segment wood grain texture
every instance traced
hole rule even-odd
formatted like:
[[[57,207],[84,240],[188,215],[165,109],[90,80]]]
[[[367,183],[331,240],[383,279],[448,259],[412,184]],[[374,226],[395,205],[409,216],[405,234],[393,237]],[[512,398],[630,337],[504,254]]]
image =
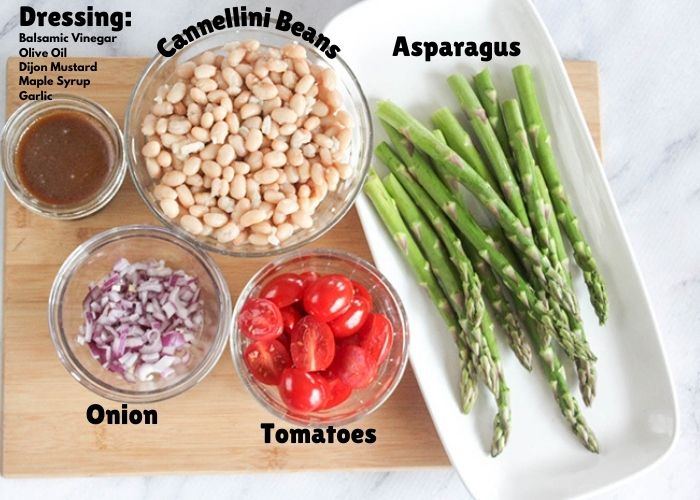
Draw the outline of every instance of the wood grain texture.
[[[119,408],[116,403],[99,399],[74,381],[59,362],[47,331],[46,304],[55,272],[74,247],[89,237],[114,226],[137,223],[158,223],[138,197],[129,177],[113,201],[99,213],[84,220],[61,222],[41,218],[26,211],[6,191],[4,314],[4,356],[2,472],[5,476],[40,476],[225,472],[246,471],[347,469],[379,469],[442,466],[449,465],[410,368],[393,396],[380,410],[360,423],[361,428],[377,428],[378,441],[371,445],[264,445],[259,422],[276,421],[249,396],[235,374],[228,349],[204,383],[173,399],[150,406],[158,410],[159,423],[155,426],[96,426],[86,423],[85,412],[90,403],[99,402],[106,408]],[[140,58],[100,58],[98,73],[89,75],[94,82],[80,94],[101,102],[122,123],[131,88],[147,60]],[[596,142],[600,149],[597,66],[591,62],[566,62],[568,70]],[[311,246],[339,247],[371,260],[371,257],[354,208],[331,232]],[[246,260],[215,257],[226,276],[234,299],[248,278],[264,263],[265,259]],[[18,59],[10,58],[7,65],[7,113],[13,112],[19,104]]]

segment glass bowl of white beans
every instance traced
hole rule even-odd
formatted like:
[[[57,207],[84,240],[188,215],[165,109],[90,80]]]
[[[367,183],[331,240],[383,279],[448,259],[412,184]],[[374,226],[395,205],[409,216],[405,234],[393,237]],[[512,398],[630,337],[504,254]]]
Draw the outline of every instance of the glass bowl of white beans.
[[[242,28],[219,32],[196,40],[170,58],[158,55],[148,64],[132,93],[125,122],[125,143],[130,173],[141,197],[161,223],[206,250],[239,257],[271,256],[294,250],[324,235],[348,212],[360,190],[369,167],[372,141],[372,125],[367,101],[355,76],[340,57],[328,58],[321,49],[281,32],[263,28]]]

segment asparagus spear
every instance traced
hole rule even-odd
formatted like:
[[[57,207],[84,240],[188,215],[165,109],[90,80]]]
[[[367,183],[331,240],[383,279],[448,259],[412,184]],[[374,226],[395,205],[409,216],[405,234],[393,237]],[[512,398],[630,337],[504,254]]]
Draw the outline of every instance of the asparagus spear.
[[[502,450],[508,438],[510,426],[509,390],[506,384],[493,328],[493,324],[488,311],[484,310],[480,324],[470,330],[463,339],[477,359],[477,365],[480,369],[486,384],[496,397],[498,410],[494,423],[494,431],[491,450],[492,457],[498,455]],[[422,248],[430,264],[433,269],[445,269],[449,263],[445,261],[445,257],[433,252],[432,249],[440,245],[439,237],[428,221],[409,194],[404,188],[395,175],[391,174],[385,179],[385,187],[396,203],[397,208]],[[478,292],[480,298],[480,286]]]
[[[492,356],[489,347],[480,327],[481,319],[476,325],[467,320],[465,303],[461,287],[456,278],[456,271],[451,263],[444,246],[434,229],[392,173],[385,178],[384,184],[387,191],[393,199],[400,214],[417,242],[444,291],[453,307],[462,328],[459,337],[464,344],[468,346],[475,363],[483,377],[486,385],[494,394],[498,394],[502,368],[497,362],[498,356]],[[470,297],[469,300],[481,300],[481,286],[477,281],[476,297]]]
[[[524,318],[527,324],[527,329],[537,350],[542,365],[562,414],[570,424],[574,433],[589,451],[599,453],[599,446],[594,433],[588,426],[568,385],[564,369],[551,343],[545,341],[537,325],[525,316]]]
[[[491,455],[494,457],[501,453],[505,446],[510,432],[511,413],[509,403],[509,389],[506,383],[502,369],[499,372],[499,389],[497,395],[497,406],[498,410],[494,422],[494,427],[491,446]],[[501,367],[499,351],[496,343],[492,321],[489,312],[485,310],[481,326],[484,337],[488,343],[489,349],[497,365]]]
[[[576,358],[575,363],[579,382],[579,386],[585,405],[590,406],[595,396],[596,392],[595,388],[596,382],[596,370],[593,362]],[[568,267],[568,255],[565,248],[564,243],[559,227],[555,218],[548,215],[547,220],[554,244],[556,253],[559,259],[570,287],[572,287],[572,277]],[[545,205],[545,213],[552,214],[552,204],[543,175],[539,168],[535,165],[535,180],[539,191],[542,195]]]
[[[467,241],[463,246],[465,251],[469,256],[481,281],[484,294],[492,306],[494,315],[502,327],[505,333],[511,348],[520,362],[529,372],[532,368],[531,361],[532,356],[530,347],[525,338],[516,314],[512,310],[507,297],[507,293],[500,284],[486,262],[478,256],[476,252]],[[442,124],[449,130],[456,130],[466,134],[460,126],[456,119],[445,107],[433,114],[433,122]],[[439,129],[432,132],[441,142],[446,142],[445,134]],[[436,169],[435,172],[449,187],[448,180],[444,174],[444,170]],[[444,217],[437,206],[433,207],[440,217]],[[474,148],[475,158],[481,161],[478,153]],[[429,197],[424,192],[423,197]],[[449,225],[449,220],[445,223]]]
[[[483,161],[478,151],[474,145],[468,133],[464,130],[455,116],[446,106],[435,111],[432,116],[432,122],[442,133],[448,146],[464,159],[479,175],[491,185],[494,190],[499,190],[497,182]]]
[[[474,87],[477,95],[484,109],[497,138],[507,159],[512,163],[513,157],[513,153],[510,146],[506,128],[504,124],[501,110],[498,103],[498,94],[488,69],[485,69],[474,76]]]
[[[409,148],[418,147],[438,162],[440,168],[445,168],[448,174],[456,178],[480,200],[496,218],[509,239],[522,253],[542,287],[563,303],[566,308],[573,308],[573,298],[567,293],[562,280],[547,257],[542,255],[535,243],[531,233],[514,214],[487,182],[482,179],[464,160],[447,146],[435,138],[430,131],[407,113],[392,103],[383,100],[377,107],[377,116],[394,128],[400,131],[410,143]]]
[[[467,80],[461,75],[453,75],[448,78],[448,84],[458,99],[461,107],[466,114],[491,166],[493,172],[499,183],[506,204],[525,227],[529,227],[527,215],[518,184],[511,170],[507,159],[496,135],[489,121],[487,114]]]
[[[478,393],[476,378],[476,370],[471,361],[468,349],[460,339],[458,333],[460,329],[456,317],[421,251],[411,236],[400,215],[393,200],[388,194],[375,172],[371,169],[363,190],[371,201],[384,224],[387,228],[396,244],[408,263],[421,286],[427,290],[428,294],[440,313],[457,345],[461,363],[460,388],[462,411],[467,414],[472,408]]]
[[[601,324],[606,321],[608,304],[605,286],[598,269],[590,247],[579,227],[577,219],[563,187],[552,148],[550,136],[544,122],[537,97],[530,67],[525,64],[512,69],[518,95],[522,105],[528,130],[531,136],[538,162],[549,190],[557,218],[562,225],[572,246],[576,262],[584,273],[584,279],[587,284],[591,301]]]
[[[409,151],[410,143],[393,128],[384,124],[389,136],[402,159],[398,158],[388,146],[378,147],[375,153],[392,171],[401,181],[408,180],[419,183],[444,213],[452,220],[459,231],[471,243],[478,253],[504,281],[512,292],[515,298],[524,304],[529,314],[549,332],[556,332],[562,346],[571,357],[595,358],[593,354],[578,343],[576,338],[563,327],[556,330],[546,301],[538,297],[532,288],[515,269],[511,263],[497,250],[491,237],[484,232],[471,215],[455,198],[427,163],[427,159],[418,150]],[[407,173],[401,176],[402,171]]]

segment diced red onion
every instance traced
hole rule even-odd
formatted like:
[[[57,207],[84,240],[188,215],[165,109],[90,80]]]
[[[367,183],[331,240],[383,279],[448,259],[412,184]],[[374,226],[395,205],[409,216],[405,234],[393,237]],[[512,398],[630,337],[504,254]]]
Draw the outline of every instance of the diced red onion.
[[[131,263],[124,258],[115,263],[110,274],[97,283],[91,284],[83,303],[84,321],[77,339],[79,344],[88,346],[93,356],[103,367],[118,373],[130,382],[152,380],[157,377],[166,378],[176,374],[174,366],[189,363],[190,357],[189,347],[203,325],[203,313],[198,280],[181,270],[175,271],[165,265],[163,260]]]

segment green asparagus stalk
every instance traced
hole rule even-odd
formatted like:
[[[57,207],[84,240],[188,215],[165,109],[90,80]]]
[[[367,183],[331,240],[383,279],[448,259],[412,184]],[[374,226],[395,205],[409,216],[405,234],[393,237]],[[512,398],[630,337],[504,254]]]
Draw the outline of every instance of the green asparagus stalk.
[[[496,394],[497,398],[497,412],[494,422],[494,427],[491,446],[491,455],[494,457],[500,454],[504,448],[510,433],[511,414],[509,402],[509,389],[506,383],[502,368],[499,373],[499,389]],[[501,365],[499,351],[496,343],[492,319],[488,311],[485,310],[481,327],[484,338],[487,339],[489,349],[495,362],[500,369]]]
[[[499,106],[498,94],[488,69],[485,69],[474,76],[474,87],[480,102],[484,109],[501,147],[507,159],[512,163],[513,155],[504,123],[501,110]]]
[[[389,195],[374,170],[370,170],[367,180],[364,187],[364,191],[373,204],[381,220],[387,228],[398,248],[411,268],[420,286],[424,288],[440,313],[457,345],[461,364],[460,385],[461,404],[463,413],[469,413],[473,406],[478,394],[476,375],[476,369],[473,365],[467,347],[461,340],[459,334],[460,328],[456,317],[430,268],[429,264],[404,223],[397,209],[394,201]]]
[[[394,175],[391,174],[385,178],[384,184],[387,191],[394,200],[400,214],[417,242],[444,291],[456,314],[462,328],[459,336],[463,343],[469,347],[472,356],[487,386],[494,394],[498,394],[502,369],[496,358],[492,356],[489,346],[480,327],[481,317],[479,323],[474,324],[467,320],[465,304],[461,286],[456,277],[457,273],[439,236]],[[476,296],[469,299],[482,301],[481,294],[481,284],[477,285]]]
[[[536,348],[542,365],[562,414],[570,425],[574,433],[588,450],[595,453],[599,453],[599,446],[594,433],[588,426],[575,398],[571,393],[564,369],[551,343],[544,341],[537,325],[525,316],[524,318],[527,324],[527,329]]]
[[[480,257],[488,262],[494,272],[500,276],[512,292],[514,297],[524,304],[529,314],[549,332],[556,332],[564,349],[572,357],[595,358],[591,352],[581,348],[576,339],[564,328],[555,329],[546,301],[539,298],[531,287],[515,269],[511,263],[496,249],[490,236],[486,234],[476,222],[468,211],[464,208],[436,175],[421,152],[409,149],[411,143],[390,126],[386,126],[388,135],[396,147],[401,159],[398,158],[388,146],[378,146],[375,153],[380,160],[384,162],[401,181],[417,181],[449,219],[453,221],[458,229],[477,251]]]
[[[592,251],[579,227],[577,219],[563,187],[552,148],[550,135],[545,125],[537,97],[531,70],[529,66],[522,65],[512,69],[518,95],[522,105],[528,131],[531,136],[538,162],[549,190],[557,218],[561,224],[571,244],[576,262],[584,273],[584,278],[588,288],[591,302],[602,325],[606,320],[608,307],[607,295],[603,281],[596,264]]]
[[[462,127],[456,117],[446,106],[435,111],[432,116],[432,122],[442,133],[448,146],[464,159],[479,175],[491,185],[494,190],[499,190],[498,184],[491,172],[483,161],[478,151],[474,145],[469,135]]]
[[[556,254],[562,266],[563,271],[570,287],[573,287],[573,282],[571,274],[568,268],[568,254],[566,251],[560,229],[555,218],[551,215],[553,210],[551,201],[543,175],[539,167],[535,166],[535,179],[537,187],[544,200],[545,212],[547,215],[547,221],[554,245]],[[588,360],[576,359],[575,362],[579,385],[583,400],[587,407],[591,405],[596,393],[596,371],[594,363]]]
[[[509,390],[506,383],[500,359],[500,355],[493,328],[493,324],[488,311],[484,310],[480,324],[466,333],[462,340],[471,348],[473,358],[477,352],[476,361],[486,384],[496,397],[498,412],[494,421],[494,432],[491,451],[493,457],[497,455],[502,451],[508,438],[510,426]],[[393,198],[400,213],[422,248],[435,274],[439,276],[435,270],[448,268],[449,262],[444,255],[433,252],[434,248],[441,244],[439,237],[419,208],[394,174],[390,174],[385,180],[385,186],[389,194]],[[478,292],[480,298],[480,286]]]
[[[532,368],[531,360],[532,356],[530,347],[525,338],[516,314],[511,309],[506,291],[501,285],[485,261],[479,257],[477,253],[467,241],[463,246],[470,260],[474,263],[474,267],[481,281],[484,294],[492,306],[494,315],[505,333],[511,348],[520,362],[529,372]],[[444,125],[447,130],[460,130],[464,133],[456,119],[445,107],[433,114],[434,123]],[[447,141],[441,129],[433,131],[434,136],[443,142]],[[449,186],[448,179],[444,174],[444,170],[436,169],[435,173]],[[434,210],[438,212],[440,217],[444,218],[438,207],[434,206]],[[481,159],[475,149],[476,159]],[[429,197],[426,193],[417,197]],[[449,221],[444,222],[449,225]]]
[[[566,308],[573,308],[573,298],[569,296],[562,280],[547,257],[541,254],[535,243],[529,228],[525,227],[487,182],[482,179],[464,160],[447,146],[435,138],[430,131],[407,113],[395,105],[387,101],[381,101],[376,108],[378,117],[400,132],[409,142],[409,149],[417,147],[429,155],[439,164],[439,168],[445,168],[448,174],[456,178],[480,200],[496,218],[508,238],[522,253],[542,287],[563,303]],[[430,170],[430,165],[425,163]]]
[[[497,137],[489,121],[487,114],[468,81],[461,75],[453,75],[448,78],[448,84],[458,99],[461,107],[466,114],[491,166],[493,172],[498,181],[504,200],[512,212],[520,221],[523,226],[529,227],[525,206],[521,195],[520,189]]]

